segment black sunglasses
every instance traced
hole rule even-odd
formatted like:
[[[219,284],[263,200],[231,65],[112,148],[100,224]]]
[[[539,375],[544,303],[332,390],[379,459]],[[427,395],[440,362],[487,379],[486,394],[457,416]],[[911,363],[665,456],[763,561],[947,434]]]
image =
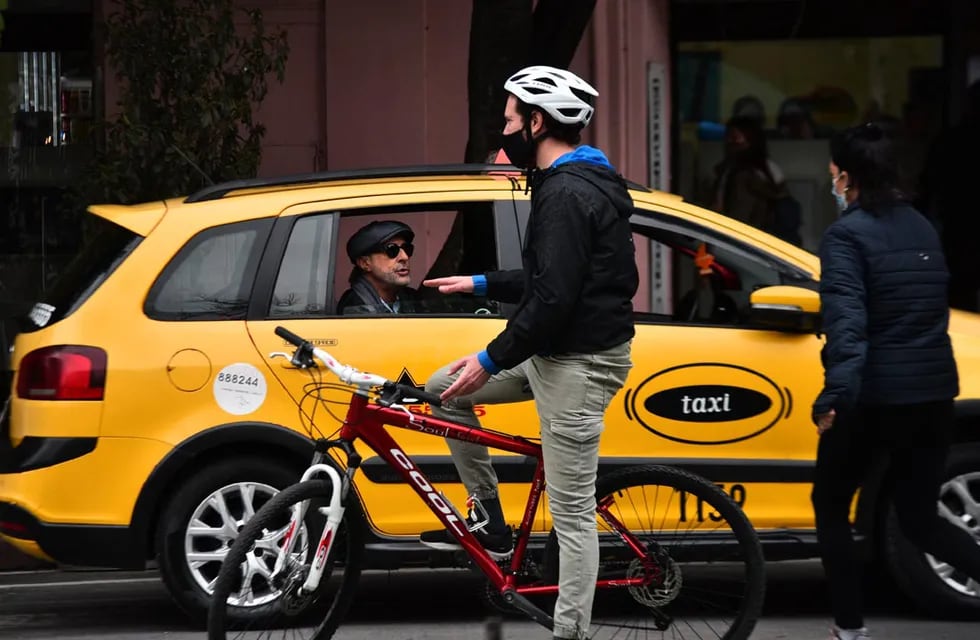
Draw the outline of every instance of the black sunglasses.
[[[388,243],[379,247],[377,251],[385,254],[388,258],[393,259],[397,258],[401,250],[405,250],[407,257],[411,258],[414,252],[414,244],[407,242],[401,245],[394,243]]]

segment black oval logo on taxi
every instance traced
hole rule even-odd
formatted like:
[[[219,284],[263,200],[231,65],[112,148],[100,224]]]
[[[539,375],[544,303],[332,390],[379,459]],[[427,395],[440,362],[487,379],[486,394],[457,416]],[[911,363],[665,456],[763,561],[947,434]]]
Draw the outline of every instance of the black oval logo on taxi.
[[[687,444],[713,445],[740,442],[757,436],[769,430],[782,418],[788,417],[791,404],[788,389],[785,395],[778,385],[765,375],[741,366],[723,363],[699,363],[672,367],[651,375],[625,396],[627,417],[638,421],[644,428],[665,439]]]
[[[724,385],[697,385],[669,389],[655,393],[644,401],[644,407],[651,413],[660,417],[689,422],[726,422],[754,417],[767,411],[772,405],[772,400],[756,390]]]

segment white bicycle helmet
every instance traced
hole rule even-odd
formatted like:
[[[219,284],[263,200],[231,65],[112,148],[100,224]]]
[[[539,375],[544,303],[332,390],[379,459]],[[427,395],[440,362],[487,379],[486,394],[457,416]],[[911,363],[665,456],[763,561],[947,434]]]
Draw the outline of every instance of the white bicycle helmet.
[[[599,94],[593,87],[571,72],[553,67],[540,65],[527,67],[512,75],[504,85],[504,89],[525,103],[542,109],[559,123],[588,125],[594,113],[594,108],[589,97],[595,98]]]

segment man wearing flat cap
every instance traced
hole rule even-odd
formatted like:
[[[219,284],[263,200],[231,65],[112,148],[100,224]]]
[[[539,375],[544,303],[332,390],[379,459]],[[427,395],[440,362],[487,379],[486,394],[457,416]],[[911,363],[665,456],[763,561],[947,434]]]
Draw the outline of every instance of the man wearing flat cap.
[[[346,247],[348,256],[354,266],[350,278],[350,288],[341,297],[337,306],[337,314],[344,315],[410,313],[415,311],[416,291],[408,286],[410,282],[410,259],[414,251],[414,233],[409,226],[398,221],[373,221],[360,229],[349,239]]]

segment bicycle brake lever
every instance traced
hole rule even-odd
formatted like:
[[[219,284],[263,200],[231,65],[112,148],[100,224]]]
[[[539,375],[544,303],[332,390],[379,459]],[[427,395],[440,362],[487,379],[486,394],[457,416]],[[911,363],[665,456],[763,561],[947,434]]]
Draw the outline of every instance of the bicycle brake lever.
[[[296,368],[303,369],[311,368],[316,366],[315,362],[311,360],[309,363],[300,360],[296,357],[300,351],[297,350],[296,354],[291,354],[284,352],[272,352],[268,355],[270,359],[274,359],[278,357],[288,360],[290,364]]]
[[[409,417],[410,422],[414,423],[416,419],[416,415],[409,410],[404,405],[398,404],[390,404],[389,408],[401,410],[403,412]]]

